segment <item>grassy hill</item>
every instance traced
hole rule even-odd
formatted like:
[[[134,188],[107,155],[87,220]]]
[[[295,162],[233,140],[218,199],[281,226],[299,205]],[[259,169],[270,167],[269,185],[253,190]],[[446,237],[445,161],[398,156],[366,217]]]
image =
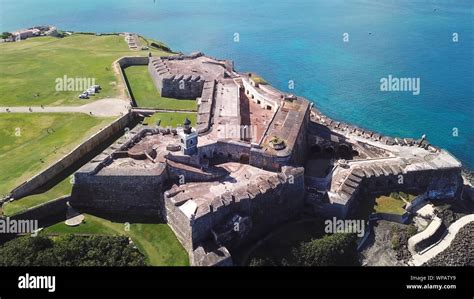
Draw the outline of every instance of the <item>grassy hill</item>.
[[[61,222],[47,228],[40,234],[47,235],[80,234],[91,235],[125,235],[130,237],[137,246],[140,251],[146,256],[147,263],[153,266],[188,266],[189,262],[187,254],[167,224],[139,224],[133,223],[128,227],[123,223],[115,222],[89,214],[85,214],[85,221],[77,227],[70,227]]]
[[[74,34],[64,38],[42,37],[32,38],[18,42],[0,44],[0,95],[0,106],[79,105],[98,99],[108,97],[119,97],[122,92],[116,75],[112,66],[113,62],[123,56],[146,56],[150,50],[155,55],[169,55],[169,53],[151,48],[146,51],[130,51],[122,36],[112,35],[100,36],[80,34]],[[79,91],[56,91],[56,78],[64,78],[65,74],[69,78],[95,78],[95,83],[101,85],[103,89],[101,93],[88,100],[78,100]]]
[[[15,187],[47,167],[52,163],[65,155],[82,142],[110,123],[115,118],[100,118],[92,117],[86,114],[72,113],[54,113],[8,114],[2,113],[0,119],[0,195],[9,193]]]

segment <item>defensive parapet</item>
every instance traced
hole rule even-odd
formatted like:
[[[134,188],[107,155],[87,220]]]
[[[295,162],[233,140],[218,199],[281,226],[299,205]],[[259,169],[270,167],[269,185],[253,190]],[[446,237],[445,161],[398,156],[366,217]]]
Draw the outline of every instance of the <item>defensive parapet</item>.
[[[127,151],[147,134],[151,134],[151,130],[138,130],[132,131],[119,139],[111,146],[77,171],[74,176],[74,184],[71,196],[71,205],[78,208],[112,214],[139,216],[153,216],[164,221],[164,209],[162,197],[164,184],[168,178],[165,164],[161,163],[152,164],[146,167],[135,167],[135,163],[130,162],[119,164],[117,159],[123,155],[127,156]]]
[[[427,198],[431,200],[446,198],[455,198],[459,193],[462,186],[461,175],[461,163],[448,152],[430,145],[424,136],[420,141],[409,138],[392,138],[340,122],[332,120],[313,108],[311,115],[310,129],[308,133],[309,146],[312,152],[318,156],[333,160],[341,155],[356,155],[349,160],[341,159],[336,163],[332,161],[332,170],[323,178],[308,177],[309,187],[327,195],[319,200],[315,200],[318,212],[329,215],[337,215],[342,218],[347,216],[360,193],[378,195],[401,191],[417,193],[427,192]]]
[[[161,96],[165,97],[181,99],[195,99],[203,96],[203,89],[206,82],[211,82],[219,78],[223,78],[230,75],[229,64],[224,61],[216,60],[205,56],[201,53],[196,53],[191,55],[181,55],[151,58],[148,67],[156,87]]]
[[[304,192],[304,169],[298,168],[284,167],[281,173],[256,177],[243,186],[216,194],[213,198],[201,199],[197,190],[197,185],[192,183],[176,186],[165,192],[165,203],[168,222],[178,238],[188,252],[192,252],[202,244],[211,241],[219,246],[223,246],[230,249],[237,247],[244,241],[255,238],[268,231],[273,227],[293,217],[300,212],[303,206]],[[210,185],[201,185],[202,188],[215,188]]]
[[[199,134],[205,133],[210,129],[212,112],[213,102],[216,84],[215,81],[206,81],[204,84],[202,93],[198,100],[198,112],[196,125],[196,129]]]

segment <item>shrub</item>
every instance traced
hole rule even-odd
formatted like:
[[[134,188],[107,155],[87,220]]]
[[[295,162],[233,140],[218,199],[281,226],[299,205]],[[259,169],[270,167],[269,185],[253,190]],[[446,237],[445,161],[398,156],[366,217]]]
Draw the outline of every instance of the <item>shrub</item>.
[[[334,234],[332,235],[327,235],[320,239],[316,239],[309,242],[304,242],[297,248],[293,250],[295,265],[300,266],[350,266],[358,264],[357,255],[357,247],[355,234]]]
[[[0,247],[0,266],[145,266],[145,261],[144,256],[130,244],[127,237],[99,236],[82,237],[71,235],[66,235],[53,240],[47,237],[40,236],[34,237],[25,236],[17,238],[6,243]]]
[[[152,42],[150,46],[154,48],[168,52],[171,52],[171,49],[163,44],[158,44],[154,42]]]

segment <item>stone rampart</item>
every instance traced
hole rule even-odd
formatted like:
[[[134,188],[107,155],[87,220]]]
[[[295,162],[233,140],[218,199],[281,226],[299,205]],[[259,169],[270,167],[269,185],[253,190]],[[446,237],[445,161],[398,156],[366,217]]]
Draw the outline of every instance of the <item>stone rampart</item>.
[[[201,96],[203,92],[203,88],[205,83],[205,79],[201,75],[173,73],[170,71],[165,61],[174,59],[178,57],[169,56],[171,57],[160,57],[152,59],[148,65],[148,69],[153,79],[154,84],[161,96],[166,97],[180,99],[195,99]]]
[[[219,244],[219,240],[227,240],[222,244],[217,245],[234,248],[247,240],[255,238],[269,231],[273,227],[293,217],[302,211],[304,200],[304,168],[290,168],[284,167],[282,173],[276,174],[266,180],[262,179],[248,184],[248,186],[240,188],[231,192],[227,192],[217,197],[207,206],[201,206],[191,220],[178,207],[185,203],[174,203],[173,197],[179,188],[168,190],[165,194],[165,203],[167,211],[167,220],[181,242],[188,252],[195,249],[199,244],[213,237]],[[241,230],[232,232],[222,231],[226,226],[236,215],[243,220]],[[220,238],[218,234],[225,234],[225,238]]]
[[[89,138],[66,155],[43,171],[16,188],[11,193],[11,197],[17,199],[33,194],[35,190],[44,185],[79,160],[119,132],[124,130],[134,119],[134,115],[132,113],[128,113],[121,117]]]
[[[124,82],[125,87],[128,97],[131,101],[134,107],[138,106],[137,105],[132,92],[129,85],[128,79],[125,74],[124,69],[130,66],[141,65],[148,65],[149,63],[149,57],[140,57],[126,56],[128,57],[123,57],[114,62],[114,65],[117,70],[119,70],[121,76],[122,82]]]
[[[92,175],[80,172],[75,174],[75,182],[72,193],[70,202],[73,207],[85,210],[106,212],[112,214],[147,216],[155,216],[160,219],[164,220],[163,188],[163,184],[166,178],[166,172],[155,175]]]

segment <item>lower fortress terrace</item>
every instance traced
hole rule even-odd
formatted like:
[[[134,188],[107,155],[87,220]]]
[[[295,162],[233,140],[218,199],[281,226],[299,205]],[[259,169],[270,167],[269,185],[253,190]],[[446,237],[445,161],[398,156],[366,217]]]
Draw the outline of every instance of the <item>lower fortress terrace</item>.
[[[197,124],[186,122],[178,128],[139,125],[123,136],[106,150],[76,172],[71,205],[78,208],[96,210],[103,212],[157,217],[168,223],[188,253],[192,265],[233,265],[231,252],[245,242],[257,239],[277,225],[294,218],[305,209],[325,217],[349,218],[365,194],[379,194],[398,191],[414,191],[427,194],[429,199],[452,197],[459,193],[462,186],[460,162],[447,152],[428,143],[424,137],[418,140],[387,137],[330,119],[323,115],[306,99],[279,91],[265,83],[254,74],[235,72],[232,62],[213,59],[197,53],[189,56],[149,57],[148,68],[159,92],[175,98],[195,98],[198,103]]]

